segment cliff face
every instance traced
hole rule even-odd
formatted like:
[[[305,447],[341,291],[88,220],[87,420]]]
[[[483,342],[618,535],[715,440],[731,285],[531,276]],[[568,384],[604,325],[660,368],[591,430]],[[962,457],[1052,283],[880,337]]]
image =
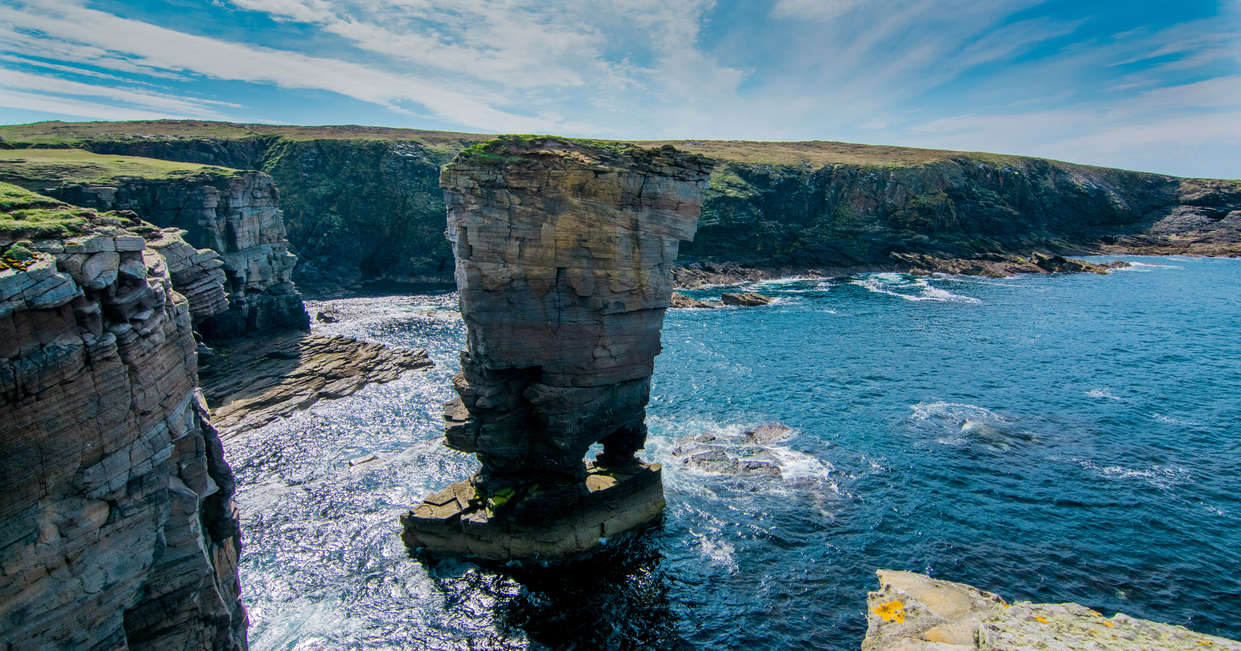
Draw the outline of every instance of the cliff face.
[[[194,302],[197,329],[208,338],[230,338],[253,332],[309,327],[301,296],[291,278],[296,259],[289,251],[283,217],[279,208],[278,195],[270,177],[258,172],[234,174],[202,174],[183,178],[163,179],[125,178],[106,184],[66,184],[47,192],[70,203],[102,210],[131,210],[153,224],[184,229],[184,239],[198,250],[169,252],[174,280]],[[228,296],[228,310],[221,312],[205,304],[217,301],[217,297],[205,297],[187,283],[216,266],[212,252],[218,253]]]
[[[286,140],[269,149],[263,169],[272,176],[280,190],[290,242],[303,261],[297,271],[299,283],[320,284],[354,283],[361,278],[406,281],[441,281],[452,276],[453,254],[444,236],[444,200],[439,184],[440,167],[456,152],[435,151],[415,141]]]
[[[0,269],[0,496],[0,624],[5,640],[20,647],[244,649],[246,616],[240,601],[237,568],[239,533],[233,502],[233,480],[197,386],[195,348],[188,301],[173,290],[164,259],[118,220],[75,211],[80,234],[68,239],[38,239],[10,247],[11,235],[0,238],[0,250],[8,249]],[[61,210],[45,201],[38,210]],[[154,238],[170,237],[152,228]]]
[[[1178,206],[1177,181],[1169,177],[1063,164],[1035,159],[990,160],[962,158],[905,166],[868,166],[835,164],[822,167],[729,163],[714,176],[705,200],[698,238],[685,251],[684,259],[726,262],[759,267],[842,267],[892,264],[892,253],[915,253],[948,258],[968,258],[1041,248],[1064,252],[1084,251],[1096,246],[1102,238],[1138,234]]]
[[[308,286],[356,286],[361,279],[441,283],[452,280],[453,254],[444,236],[444,201],[439,185],[440,169],[466,142],[434,149],[414,139],[283,138],[273,135],[255,135],[236,138],[120,139],[92,138],[81,143],[81,147],[97,153],[144,157],[264,171],[276,181],[289,241],[302,260],[294,271],[297,282]]]

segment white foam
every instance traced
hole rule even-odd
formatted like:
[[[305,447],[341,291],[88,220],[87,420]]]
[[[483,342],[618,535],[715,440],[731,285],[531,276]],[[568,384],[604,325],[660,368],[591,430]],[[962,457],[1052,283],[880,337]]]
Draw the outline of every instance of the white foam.
[[[1086,395],[1094,398],[1107,399],[1119,401],[1123,399],[1111,392],[1111,390],[1107,388],[1095,388],[1086,392]]]
[[[850,284],[862,287],[872,292],[896,297],[910,301],[956,302],[977,304],[983,302],[977,298],[960,295],[932,285],[924,278],[917,277],[909,278],[897,273],[886,272],[866,275],[850,280]]]
[[[731,544],[722,540],[715,539],[704,534],[692,533],[698,539],[700,555],[713,563],[724,567],[730,572],[736,572],[738,568],[735,558],[735,547]]]
[[[1190,474],[1185,468],[1159,465],[1154,465],[1147,469],[1130,468],[1119,465],[1101,465],[1089,460],[1079,459],[1073,459],[1084,469],[1104,478],[1124,480],[1134,479],[1142,481],[1155,487],[1164,489],[1188,483],[1193,479]]]
[[[1002,423],[1011,423],[1011,420],[986,408],[966,403],[942,402],[920,402],[910,406],[913,412],[911,418],[917,421],[923,421],[935,418],[950,418],[966,423],[971,421],[980,422],[992,421]]]

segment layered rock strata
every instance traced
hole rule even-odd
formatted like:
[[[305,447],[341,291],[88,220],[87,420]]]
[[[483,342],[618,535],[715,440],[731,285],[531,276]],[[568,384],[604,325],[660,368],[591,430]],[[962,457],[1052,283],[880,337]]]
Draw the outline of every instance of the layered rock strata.
[[[669,147],[654,149],[544,137],[506,137],[463,151],[441,176],[448,210],[448,235],[453,244],[461,309],[467,328],[467,346],[454,387],[460,397],[445,407],[447,445],[477,455],[483,467],[471,481],[450,489],[457,502],[430,500],[405,518],[405,541],[412,547],[497,558],[552,557],[593,549],[599,539],[649,521],[663,509],[658,467],[642,465],[634,456],[646,440],[645,411],[654,358],[660,349],[660,330],[672,291],[671,271],[680,242],[692,238],[711,162]],[[579,531],[572,540],[557,533],[531,539],[524,534],[549,522],[561,522],[563,531]],[[582,458],[594,443],[602,443],[602,451],[589,471]],[[589,477],[609,477],[603,490],[591,490]]]
[[[93,217],[88,231],[67,240],[39,240],[17,247],[36,251],[22,261],[0,266],[0,502],[0,646],[7,648],[123,648],[244,649],[246,616],[240,600],[237,570],[239,531],[233,500],[233,479],[197,385],[195,344],[188,300],[174,292],[165,260],[137,234]]]
[[[1023,649],[1087,649],[1162,650],[1203,648],[1241,650],[1241,642],[1194,632],[1183,627],[1134,618],[1118,613],[1109,618],[1096,611],[1074,603],[1054,604],[1023,602],[1009,603],[998,596],[963,584],[940,580],[910,572],[879,570],[880,590],[868,594],[867,633],[861,647],[865,651],[928,650],[947,651]]]
[[[291,278],[297,258],[290,252],[276,189],[269,176],[255,172],[229,174],[202,174],[181,178],[124,178],[108,184],[70,184],[48,190],[52,195],[70,203],[102,210],[132,210],[145,220],[162,227],[174,227],[184,230],[184,239],[198,251],[174,253],[174,283],[184,275],[186,266],[213,266],[214,262],[204,248],[219,254],[228,297],[228,309],[195,322],[197,329],[207,338],[224,339],[256,332],[270,332],[289,328],[308,329],[308,320],[301,296]],[[213,299],[199,300],[195,288],[181,284],[196,306]]]
[[[215,354],[205,359],[200,370],[202,388],[212,409],[212,420],[224,438],[264,425],[310,406],[322,399],[333,399],[350,395],[371,383],[385,383],[396,379],[407,371],[433,366],[425,350],[393,348],[346,337],[285,333],[276,336],[236,340],[215,348]]]

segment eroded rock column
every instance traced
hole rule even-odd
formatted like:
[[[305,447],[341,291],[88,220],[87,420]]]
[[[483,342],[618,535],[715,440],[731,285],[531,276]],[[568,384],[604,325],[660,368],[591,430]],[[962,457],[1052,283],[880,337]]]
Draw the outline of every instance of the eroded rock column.
[[[680,242],[692,239],[711,164],[708,159],[666,147],[657,149],[545,137],[504,137],[463,151],[445,170],[441,179],[448,210],[448,236],[453,244],[461,309],[469,332],[460,375],[453,381],[460,398],[446,405],[447,445],[477,455],[483,467],[470,482],[456,485],[430,498],[404,519],[406,542],[410,547],[490,558],[554,557],[589,550],[603,538],[657,519],[664,505],[658,466],[642,464],[634,456],[646,441],[645,412],[654,357],[660,352],[660,330],[672,291],[672,269]],[[594,443],[603,443],[603,452],[589,465],[582,460]]]

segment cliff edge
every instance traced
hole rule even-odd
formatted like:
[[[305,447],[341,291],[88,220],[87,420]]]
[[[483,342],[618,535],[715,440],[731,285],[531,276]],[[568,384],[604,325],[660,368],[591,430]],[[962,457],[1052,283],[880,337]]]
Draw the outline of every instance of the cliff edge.
[[[78,208],[0,183],[0,414],[0,624],[7,647],[245,649],[246,621],[238,580],[239,527],[233,503],[233,478],[197,387],[195,342],[190,321],[190,301],[174,291],[166,262],[140,233],[164,243],[175,236],[125,215]]]

